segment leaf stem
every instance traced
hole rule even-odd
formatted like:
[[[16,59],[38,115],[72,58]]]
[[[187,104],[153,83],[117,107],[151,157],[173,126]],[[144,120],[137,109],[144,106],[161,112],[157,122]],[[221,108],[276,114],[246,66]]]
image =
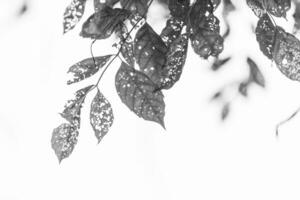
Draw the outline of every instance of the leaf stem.
[[[276,125],[276,137],[280,136],[279,135],[279,128],[283,125],[288,122],[296,116],[300,111],[300,106],[296,111],[291,114],[288,118],[282,121]]]

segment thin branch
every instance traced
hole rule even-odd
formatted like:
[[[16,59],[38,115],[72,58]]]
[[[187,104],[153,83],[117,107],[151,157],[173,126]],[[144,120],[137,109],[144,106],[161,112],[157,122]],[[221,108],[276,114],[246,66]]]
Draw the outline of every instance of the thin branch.
[[[295,112],[286,119],[282,121],[276,125],[276,137],[280,136],[279,135],[279,128],[283,125],[288,122],[296,116],[300,111],[300,106]]]

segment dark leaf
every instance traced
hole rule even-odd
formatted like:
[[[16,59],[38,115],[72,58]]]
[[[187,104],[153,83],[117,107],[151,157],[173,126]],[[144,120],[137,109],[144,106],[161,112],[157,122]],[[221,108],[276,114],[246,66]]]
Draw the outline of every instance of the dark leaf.
[[[70,67],[68,73],[72,73],[73,74],[73,78],[66,83],[69,84],[70,84],[78,82],[87,78],[93,75],[99,71],[99,69],[103,67],[108,61],[111,57],[113,55],[106,55],[108,56],[103,56],[92,58],[88,58],[81,61]]]
[[[190,3],[190,0],[169,0],[169,8],[171,16],[175,17],[179,19],[184,20],[188,12]]]
[[[162,77],[160,85],[161,90],[162,89],[170,89],[180,78],[183,68],[185,64],[187,54],[188,42],[188,35],[186,34],[182,34],[172,43],[169,49],[167,56],[167,62],[165,67],[163,68],[162,73]]]
[[[148,4],[149,0],[120,0],[121,6],[125,9],[131,11],[133,13],[138,13],[142,16],[146,17],[146,14],[148,10]]]
[[[260,48],[260,49],[269,59],[273,59],[273,54],[276,37],[276,28],[273,24],[270,18],[267,14],[264,14],[259,20],[255,31],[256,33],[256,38],[259,44]]]
[[[197,0],[193,5],[190,12],[189,17],[189,27],[191,35],[190,36],[193,48],[195,52],[202,57],[206,59],[210,56],[218,56],[223,50],[223,39],[220,35],[220,30],[219,21],[213,14],[213,6],[210,0]]]
[[[63,33],[65,33],[69,31],[75,27],[82,17],[84,13],[85,8],[86,0],[72,0],[71,4],[67,7],[64,13],[63,26]]]
[[[222,66],[224,66],[229,60],[230,62],[231,57],[227,57],[223,59],[216,58],[214,62],[211,67],[212,70],[215,71],[219,70]]]
[[[242,82],[239,84],[239,88],[238,89],[239,93],[243,95],[245,97],[249,96],[248,95],[248,89],[249,83],[247,80],[246,82]]]
[[[230,110],[230,105],[231,104],[227,103],[223,106],[221,114],[221,118],[223,121],[226,120],[229,114]]]
[[[236,9],[232,2],[230,1],[232,0],[224,0],[224,7],[223,14],[226,18],[227,17],[229,13],[235,10],[236,10]]]
[[[67,123],[63,123],[58,127],[53,130],[51,141],[51,145],[53,150],[54,150],[57,157],[60,163],[63,159],[64,159],[68,157],[72,152],[77,142],[78,134],[79,134],[77,129],[76,127],[72,125]]]
[[[23,15],[27,12],[28,8],[28,4],[26,0],[24,3],[23,1],[23,4],[18,13],[18,16],[22,16]]]
[[[127,11],[123,9],[116,8],[114,9],[108,6],[106,6],[100,11],[102,12],[97,12],[95,13],[87,19],[87,21],[83,24],[82,29],[80,35],[85,38],[100,39],[105,39],[109,37],[116,29],[120,29],[123,25],[123,21],[126,20],[129,15],[128,11]]]
[[[108,6],[112,7],[118,2],[120,1],[118,0],[105,0],[105,2],[102,1],[104,0],[94,0],[94,10],[97,12],[101,11],[104,7]]]
[[[184,25],[184,23],[181,19],[173,17],[169,19],[168,18],[166,25],[162,31],[160,35],[160,36],[167,47],[169,47],[171,43],[172,43],[180,36],[182,29]]]
[[[119,35],[119,36],[121,39],[120,43],[121,47],[120,51],[121,53],[121,54],[127,63],[129,65],[134,67],[135,61],[134,62],[133,44],[133,40],[128,31],[126,27],[127,26],[123,26]]]
[[[90,117],[90,122],[94,130],[96,138],[98,139],[99,143],[102,139],[108,132],[113,123],[114,119],[113,112],[111,106],[111,105],[108,101],[99,90],[98,91],[91,104]]]
[[[217,9],[218,5],[219,6],[221,2],[221,0],[210,0],[214,8],[214,10]]]
[[[154,83],[158,83],[161,77],[161,72],[166,63],[166,56],[168,49],[160,37],[151,27],[151,26],[146,23],[144,26],[139,29],[135,37],[134,52],[134,56],[140,68]]]
[[[146,120],[153,121],[158,123],[164,127],[165,104],[163,99],[164,97],[162,91],[156,91],[156,86],[147,76],[124,63],[123,62],[116,75],[115,81],[116,89],[123,103],[132,111],[138,116]]]
[[[80,118],[81,108],[87,94],[93,86],[93,85],[86,87],[77,91],[75,94],[75,98],[71,100],[68,100],[64,107],[64,109],[61,115],[64,118],[74,126],[78,128],[80,127]]]
[[[264,88],[265,86],[265,80],[263,75],[259,69],[257,65],[252,59],[248,57],[247,60],[248,65],[250,69],[250,76],[249,80],[254,82]]]
[[[266,11],[264,7],[263,2],[262,0],[247,0],[247,5],[251,8],[255,15],[259,17],[259,18],[262,17],[265,13],[266,15]]]
[[[263,0],[265,9],[270,13],[275,16],[278,17],[286,17],[286,13],[291,7],[291,0]]]
[[[222,91],[219,91],[215,93],[211,98],[211,100],[216,100],[221,98],[223,94]]]
[[[295,11],[293,15],[295,21],[294,26],[294,32],[296,32],[300,30],[300,2],[295,2]]]

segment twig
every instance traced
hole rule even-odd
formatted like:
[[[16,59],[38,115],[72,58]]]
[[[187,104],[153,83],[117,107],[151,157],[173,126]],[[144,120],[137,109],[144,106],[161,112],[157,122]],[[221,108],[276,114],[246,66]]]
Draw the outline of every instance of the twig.
[[[276,125],[276,137],[280,136],[279,135],[279,128],[283,125],[288,122],[297,115],[300,111],[300,106],[295,112],[286,119],[282,121]]]

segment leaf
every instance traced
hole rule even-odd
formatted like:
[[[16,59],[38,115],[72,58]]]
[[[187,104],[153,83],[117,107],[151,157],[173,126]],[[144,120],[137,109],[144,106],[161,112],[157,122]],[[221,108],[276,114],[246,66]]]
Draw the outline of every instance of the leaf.
[[[189,18],[189,25],[190,37],[192,44],[194,50],[197,54],[206,59],[210,56],[214,56],[217,57],[223,50],[223,39],[220,35],[220,30],[219,21],[213,14],[213,10],[214,8],[210,0],[197,0],[193,5],[190,11]]]
[[[224,66],[227,62],[231,60],[231,57],[227,57],[223,59],[217,58],[216,58],[211,67],[212,70],[215,71],[219,70],[222,66]]]
[[[112,7],[118,2],[120,1],[118,0],[105,0],[105,2],[102,1],[104,0],[94,0],[94,10],[97,12],[101,11],[104,7],[108,6]]]
[[[154,83],[158,83],[161,77],[161,72],[166,63],[166,56],[168,49],[160,37],[151,27],[151,26],[146,23],[145,25],[140,28],[136,34],[135,38],[134,51],[134,56],[142,72],[146,74]]]
[[[259,69],[257,65],[252,59],[248,57],[247,60],[248,65],[250,69],[250,76],[249,80],[254,82],[264,88],[265,86],[265,81],[264,77],[262,73]]]
[[[75,98],[71,100],[68,100],[64,107],[63,113],[59,114],[74,126],[78,128],[80,127],[80,118],[81,108],[87,94],[93,86],[94,85],[91,85],[79,90],[75,93]]]
[[[259,20],[257,24],[256,31],[255,29],[256,34],[256,38],[259,44],[260,48],[260,49],[263,53],[265,55],[270,59],[273,59],[273,54],[276,37],[276,28],[273,24],[271,20],[267,14],[264,14]]]
[[[91,104],[90,116],[90,120],[91,126],[92,126],[95,133],[96,138],[98,139],[98,144],[102,139],[108,132],[113,123],[114,119],[113,112],[111,106],[111,105],[108,101],[99,90],[98,91]]]
[[[53,130],[51,141],[51,145],[53,150],[54,150],[59,162],[66,158],[72,153],[74,148],[77,143],[77,139],[79,134],[77,129],[76,127],[72,125],[67,123],[64,123],[59,126]]]
[[[120,0],[120,1],[122,8],[123,8],[132,12],[133,13],[138,13],[142,16],[146,17],[146,16],[148,9],[148,4],[149,0]]]
[[[73,75],[73,79],[68,81],[67,84],[70,84],[78,82],[90,77],[98,72],[100,68],[102,68],[108,61],[111,57],[113,55],[109,55],[105,56],[101,56],[93,58],[88,58],[81,61],[77,63],[69,68],[68,73],[72,73]]]
[[[187,14],[189,10],[190,0],[169,0],[169,4],[168,5],[170,12],[171,16],[172,16],[179,19],[183,20],[185,19]]]
[[[238,89],[239,93],[243,95],[245,97],[249,96],[248,95],[248,90],[249,82],[247,81],[243,81],[245,82],[241,82],[239,85],[239,88]]]
[[[138,116],[146,120],[153,121],[159,123],[163,128],[164,126],[165,104],[163,99],[164,97],[162,91],[156,91],[156,86],[147,76],[140,72],[129,66],[123,62],[116,75],[115,82],[116,89],[119,96],[124,104],[132,111]]]
[[[229,114],[230,110],[230,103],[225,103],[225,104],[222,109],[221,116],[221,118],[223,121],[226,120]]]
[[[271,14],[277,17],[282,17],[286,18],[286,13],[291,7],[291,0],[263,0],[265,9]]]
[[[247,4],[252,10],[256,16],[260,18],[261,17],[265,14],[266,14],[266,11],[263,4],[262,0],[247,0]]]
[[[167,47],[169,48],[170,44],[171,44],[180,36],[182,29],[184,25],[184,23],[181,19],[173,17],[172,16],[169,20],[168,18],[166,25],[163,29],[160,35],[160,36]]]
[[[295,4],[295,11],[293,15],[294,21],[295,19],[294,28],[294,32],[296,32],[300,30],[300,2],[294,2]]]
[[[87,20],[83,25],[82,28],[80,35],[85,38],[100,39],[105,39],[109,37],[110,37],[113,32],[121,27],[122,27],[123,21],[126,20],[129,15],[128,11],[127,11],[123,9],[116,8],[114,9],[108,6],[106,6],[100,11],[102,12],[97,12],[90,16]]]
[[[72,0],[71,4],[68,6],[67,7],[64,13],[63,26],[63,32],[64,34],[74,28],[78,22],[79,22],[82,17],[84,13],[85,8],[86,0]]]
[[[279,69],[285,76],[292,80],[300,81],[300,41],[293,35],[284,31],[282,28],[279,27],[277,28],[278,32],[276,36],[276,40],[274,48],[273,58]]]
[[[119,36],[121,40],[120,43],[121,46],[120,50],[121,54],[127,63],[129,65],[133,67],[134,67],[135,62],[134,59],[134,55],[133,50],[134,52],[133,45],[133,40],[128,31],[126,27],[127,26],[123,26],[120,32]]]
[[[185,64],[187,54],[188,42],[188,35],[186,34],[182,34],[172,43],[168,52],[167,57],[167,61],[166,65],[162,70],[162,76],[160,86],[161,89],[170,89],[180,78],[183,68]]]

